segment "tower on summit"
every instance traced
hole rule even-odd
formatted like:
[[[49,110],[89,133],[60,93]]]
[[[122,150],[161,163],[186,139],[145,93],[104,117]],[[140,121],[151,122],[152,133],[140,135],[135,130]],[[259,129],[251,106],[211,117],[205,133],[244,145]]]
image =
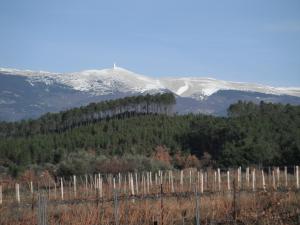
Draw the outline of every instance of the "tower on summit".
[[[116,63],[113,64],[113,69],[116,69],[117,65],[116,67]]]

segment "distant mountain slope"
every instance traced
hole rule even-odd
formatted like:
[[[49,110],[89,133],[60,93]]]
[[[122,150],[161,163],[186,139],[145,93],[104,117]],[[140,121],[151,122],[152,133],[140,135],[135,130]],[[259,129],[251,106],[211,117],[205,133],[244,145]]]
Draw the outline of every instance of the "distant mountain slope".
[[[244,101],[250,101],[256,103],[258,103],[262,101],[266,102],[275,103],[289,104],[296,105],[300,105],[300,98],[294,96],[282,95],[278,96],[278,95],[267,94],[256,92],[252,92],[229,90],[220,90],[202,100],[197,100],[192,98],[186,97],[177,97],[176,111],[182,114],[193,112],[196,113],[211,114],[221,116],[226,116],[228,107],[232,104],[238,102],[239,100]]]
[[[100,70],[87,70],[79,72],[69,73],[53,73],[42,71],[35,71],[0,68],[0,120],[18,120],[26,118],[35,118],[46,112],[54,112],[73,107],[104,100],[139,94],[151,93],[172,92],[177,95],[177,99],[176,112],[181,113],[198,112],[211,114],[224,115],[228,106],[233,103],[239,100],[244,100],[257,102],[261,101],[276,102],[295,104],[300,104],[300,88],[278,88],[256,84],[243,83],[222,81],[210,78],[169,78],[155,79],[118,67]]]

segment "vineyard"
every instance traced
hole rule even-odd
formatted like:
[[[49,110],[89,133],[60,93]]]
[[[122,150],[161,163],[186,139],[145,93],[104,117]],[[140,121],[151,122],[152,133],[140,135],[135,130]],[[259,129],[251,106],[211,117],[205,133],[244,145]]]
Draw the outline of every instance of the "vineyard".
[[[32,181],[29,176],[26,180],[2,180],[0,184],[0,224],[36,224],[40,225],[49,224],[137,224],[247,224],[300,224],[300,214],[299,168],[295,167],[252,168],[223,170],[219,169],[210,169],[204,170],[188,169],[176,171],[166,171],[119,174],[97,174],[81,176],[63,177],[54,179],[50,176],[45,174]]]

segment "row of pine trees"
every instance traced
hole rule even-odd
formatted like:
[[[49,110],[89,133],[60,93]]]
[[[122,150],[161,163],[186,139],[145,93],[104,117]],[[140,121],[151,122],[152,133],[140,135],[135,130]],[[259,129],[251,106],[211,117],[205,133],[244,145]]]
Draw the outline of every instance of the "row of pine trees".
[[[229,107],[227,117],[217,117],[198,114],[179,115],[170,113],[176,98],[170,94],[161,94],[153,96],[138,96],[94,104],[54,114],[47,114],[36,120],[25,121],[13,123],[1,123],[0,152],[0,167],[6,171],[15,171],[34,166],[51,168],[55,171],[75,171],[88,171],[92,172],[100,168],[104,162],[116,161],[123,158],[127,163],[135,162],[130,166],[131,170],[145,167],[150,169],[160,165],[152,160],[156,147],[162,145],[173,160],[178,155],[195,155],[200,162],[199,166],[217,166],[221,167],[259,165],[264,166],[277,165],[295,165],[300,163],[300,106],[265,103],[256,104],[249,102],[238,102]],[[176,168],[177,164],[173,162],[172,166]],[[33,130],[33,125],[38,127]]]

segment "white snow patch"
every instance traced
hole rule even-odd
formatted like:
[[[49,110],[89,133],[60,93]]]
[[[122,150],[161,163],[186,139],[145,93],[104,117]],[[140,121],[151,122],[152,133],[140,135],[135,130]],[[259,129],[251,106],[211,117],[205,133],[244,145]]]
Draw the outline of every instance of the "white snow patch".
[[[189,89],[189,85],[187,81],[185,81],[184,84],[184,86],[180,87],[176,92],[177,95],[181,95]]]

